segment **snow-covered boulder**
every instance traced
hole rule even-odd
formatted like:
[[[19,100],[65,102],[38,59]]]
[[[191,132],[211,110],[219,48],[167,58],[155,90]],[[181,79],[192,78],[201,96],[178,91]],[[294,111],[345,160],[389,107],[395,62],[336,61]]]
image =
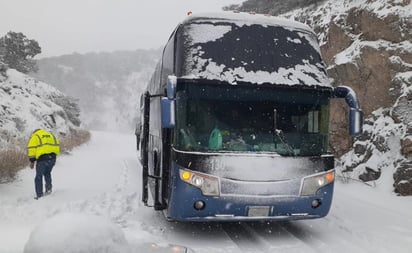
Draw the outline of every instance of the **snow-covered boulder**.
[[[409,135],[402,139],[401,144],[401,151],[402,155],[403,155],[407,158],[412,160],[412,136],[410,135]]]
[[[399,165],[395,173],[394,174],[394,184],[395,192],[401,195],[405,195],[408,196],[412,195],[412,161],[410,160],[403,160]]]

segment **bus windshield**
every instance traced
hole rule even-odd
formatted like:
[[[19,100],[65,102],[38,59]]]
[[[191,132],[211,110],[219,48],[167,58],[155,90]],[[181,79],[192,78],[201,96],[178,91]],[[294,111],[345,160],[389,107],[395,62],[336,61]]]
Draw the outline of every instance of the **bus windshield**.
[[[211,85],[188,84],[181,85],[177,92],[176,123],[176,130],[174,144],[175,148],[186,151],[215,152],[268,152],[286,156],[308,156],[326,154],[328,143],[329,101],[330,93],[323,91],[272,88]]]

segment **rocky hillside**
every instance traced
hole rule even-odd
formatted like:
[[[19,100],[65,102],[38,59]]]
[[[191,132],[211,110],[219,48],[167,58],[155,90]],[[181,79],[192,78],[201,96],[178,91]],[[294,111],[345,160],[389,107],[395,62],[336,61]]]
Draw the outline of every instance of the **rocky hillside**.
[[[136,109],[139,103],[141,94],[152,74],[156,63],[160,56],[160,50],[137,50],[135,51],[121,51],[110,53],[100,53],[74,54],[42,59],[38,61],[39,71],[33,76],[54,86],[65,93],[77,99],[80,105],[82,126],[89,129],[122,131],[126,131],[130,132],[134,130],[137,113]]]
[[[78,111],[75,107],[74,110],[69,109],[70,105],[70,98],[55,88],[47,84],[30,77],[15,70],[9,69],[4,76],[0,76],[0,149],[4,149],[21,142],[25,144],[32,131],[37,128],[43,128],[48,129],[61,136],[67,136],[80,125]]]
[[[307,6],[316,4],[324,2],[326,0],[287,0],[289,1],[281,0],[247,0],[241,5],[236,5],[236,4],[222,8],[227,11],[234,10],[242,12],[252,12],[274,16],[294,10],[298,8],[302,8]]]
[[[348,85],[357,92],[365,117],[364,135],[352,142],[346,131],[347,112],[341,101],[333,103],[333,110],[331,115],[332,133],[331,146],[334,153],[341,157],[342,171],[346,176],[367,181],[373,181],[380,187],[387,187],[402,195],[412,195],[412,5],[411,0],[344,0],[340,1],[331,0],[320,2],[282,14],[284,16],[306,23],[312,27],[318,35],[323,55],[328,66],[328,71],[335,85]],[[382,173],[393,173],[393,181],[387,182],[380,180]]]

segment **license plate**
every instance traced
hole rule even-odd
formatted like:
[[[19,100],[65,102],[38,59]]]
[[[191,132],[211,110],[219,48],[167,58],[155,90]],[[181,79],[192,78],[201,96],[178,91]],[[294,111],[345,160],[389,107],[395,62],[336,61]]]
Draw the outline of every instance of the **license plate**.
[[[248,216],[255,217],[264,217],[269,216],[270,207],[268,206],[252,206],[248,208]]]

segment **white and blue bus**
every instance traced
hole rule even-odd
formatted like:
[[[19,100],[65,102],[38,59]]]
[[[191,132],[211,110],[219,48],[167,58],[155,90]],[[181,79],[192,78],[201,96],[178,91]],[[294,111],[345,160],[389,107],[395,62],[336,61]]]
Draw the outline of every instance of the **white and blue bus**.
[[[332,201],[335,175],[334,166],[334,157],[328,150],[330,100],[334,98],[345,98],[349,108],[349,132],[354,137],[362,132],[362,112],[355,94],[350,88],[345,86],[333,87],[328,79],[315,34],[310,28],[303,24],[278,18],[238,13],[190,15],[175,29],[165,47],[161,58],[141,100],[141,120],[138,131],[143,181],[142,202],[164,212],[168,220],[191,221],[290,220],[320,218],[328,214]]]

